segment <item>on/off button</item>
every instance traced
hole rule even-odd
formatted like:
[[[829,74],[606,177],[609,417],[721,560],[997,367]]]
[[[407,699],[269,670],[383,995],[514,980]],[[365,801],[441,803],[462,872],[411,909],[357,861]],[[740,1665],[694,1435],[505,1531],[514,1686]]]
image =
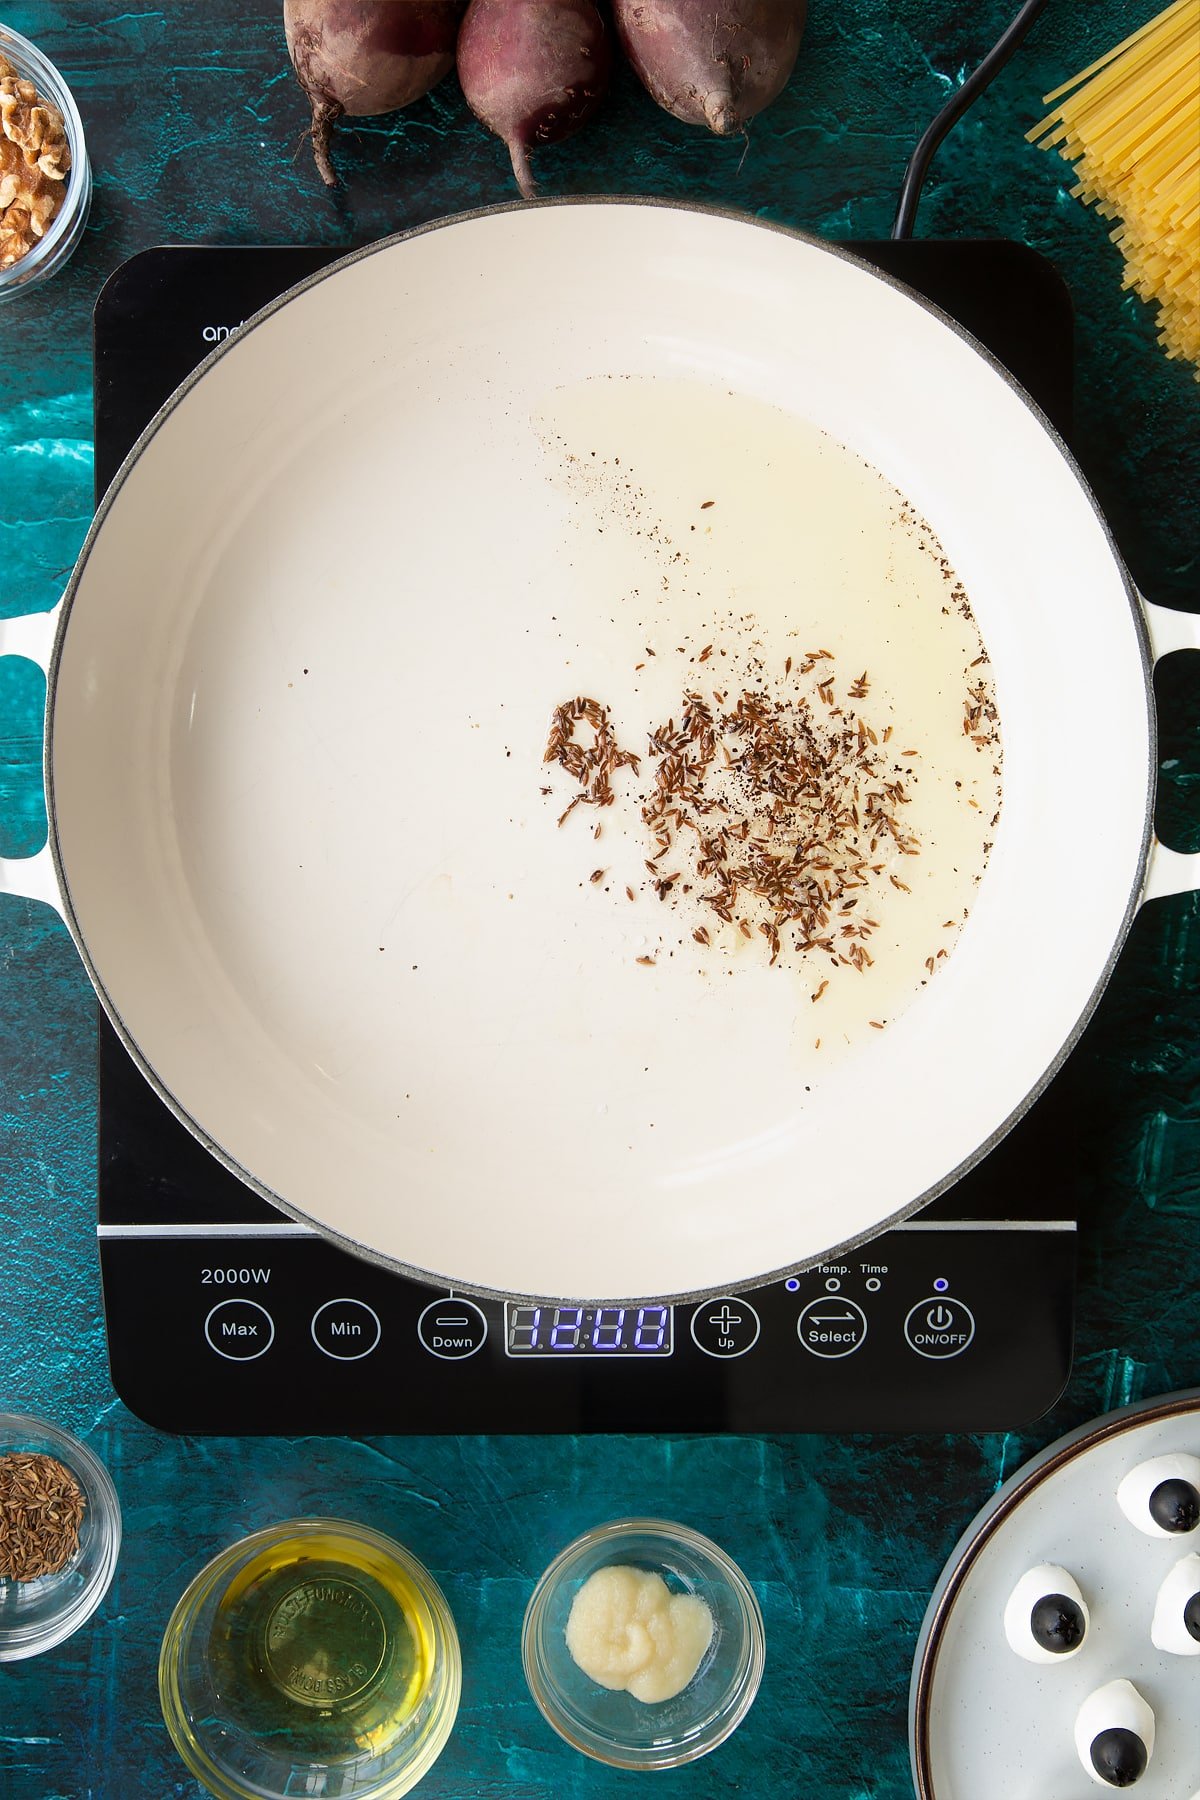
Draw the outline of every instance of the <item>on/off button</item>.
[[[933,1295],[917,1303],[906,1316],[904,1331],[908,1344],[917,1354],[930,1359],[947,1359],[961,1354],[972,1341],[975,1331],[975,1318],[964,1302],[942,1295]]]

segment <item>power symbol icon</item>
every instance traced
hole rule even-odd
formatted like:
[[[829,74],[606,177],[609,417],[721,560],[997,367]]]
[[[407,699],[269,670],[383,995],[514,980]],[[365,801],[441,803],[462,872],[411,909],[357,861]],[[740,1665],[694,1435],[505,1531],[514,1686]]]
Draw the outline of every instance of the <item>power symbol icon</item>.
[[[920,1300],[910,1310],[904,1322],[904,1335],[911,1349],[923,1357],[936,1360],[952,1358],[960,1354],[972,1343],[975,1333],[975,1320],[969,1308],[961,1300],[930,1295]]]

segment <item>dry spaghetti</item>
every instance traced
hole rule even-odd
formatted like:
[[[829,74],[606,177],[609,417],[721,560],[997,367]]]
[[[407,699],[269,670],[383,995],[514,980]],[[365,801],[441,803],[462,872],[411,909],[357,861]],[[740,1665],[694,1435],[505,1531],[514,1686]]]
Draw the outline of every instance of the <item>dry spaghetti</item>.
[[[1179,0],[1044,99],[1060,105],[1027,136],[1042,147],[1055,149],[1075,166],[1079,179],[1071,192],[1119,223],[1111,234],[1126,259],[1124,285],[1159,307],[1159,336],[1168,356],[1200,364],[1200,0]]]

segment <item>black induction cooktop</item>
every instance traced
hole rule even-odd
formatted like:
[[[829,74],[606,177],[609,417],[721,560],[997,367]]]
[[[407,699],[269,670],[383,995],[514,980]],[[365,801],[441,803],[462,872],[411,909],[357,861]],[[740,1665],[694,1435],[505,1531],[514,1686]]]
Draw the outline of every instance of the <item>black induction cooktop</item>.
[[[211,1157],[153,1092],[102,1015],[100,1019],[99,1243],[113,1385],[133,1411],[164,1430],[231,1433],[916,1430],[1011,1430],[1050,1408],[1070,1375],[1077,1221],[1085,1220],[1092,1188],[1084,1096],[1072,1061],[999,1147],[915,1220],[801,1276],[694,1304],[516,1306],[425,1287],[345,1251],[264,1202]],[[101,496],[153,414],[199,362],[265,304],[339,257],[333,249],[192,246],[151,249],[123,264],[106,284],[95,311],[96,493]],[[1069,294],[1051,264],[1021,245],[970,240],[857,243],[846,247],[931,299],[975,336],[1026,387],[1060,435],[1071,438],[1073,327]]]

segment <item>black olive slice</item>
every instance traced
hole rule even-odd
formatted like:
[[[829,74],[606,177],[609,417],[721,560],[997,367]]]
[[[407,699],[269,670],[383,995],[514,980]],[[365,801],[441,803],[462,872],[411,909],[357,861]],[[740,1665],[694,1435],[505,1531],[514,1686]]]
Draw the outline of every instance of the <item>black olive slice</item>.
[[[1200,1492],[1187,1480],[1175,1476],[1156,1484],[1150,1495],[1148,1505],[1151,1517],[1164,1531],[1182,1534],[1195,1530],[1200,1521]]]
[[[1200,1642],[1200,1591],[1196,1591],[1185,1604],[1183,1612],[1184,1626],[1191,1638]]]
[[[1030,1628],[1034,1641],[1047,1650],[1057,1654],[1068,1653],[1080,1644],[1086,1631],[1086,1621],[1081,1607],[1070,1597],[1055,1593],[1041,1597],[1033,1607],[1030,1618]]]
[[[1123,1727],[1110,1727],[1102,1731],[1093,1739],[1090,1751],[1093,1767],[1103,1781],[1116,1788],[1126,1788],[1137,1782],[1145,1772],[1149,1761],[1146,1746],[1136,1732]]]

